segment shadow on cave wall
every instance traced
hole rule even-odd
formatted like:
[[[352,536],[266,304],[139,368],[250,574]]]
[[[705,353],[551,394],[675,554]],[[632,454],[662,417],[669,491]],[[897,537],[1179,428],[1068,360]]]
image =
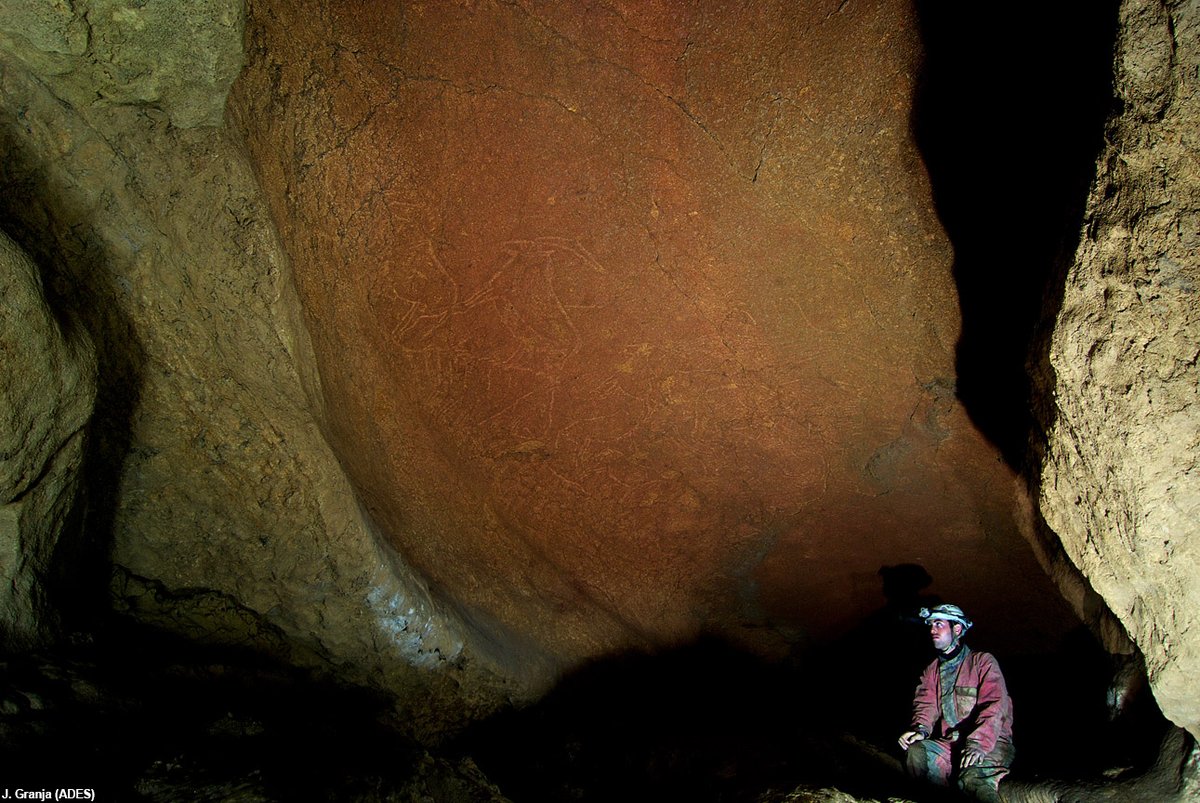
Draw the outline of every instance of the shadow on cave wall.
[[[1022,469],[1033,422],[1027,361],[1039,324],[1056,314],[1065,272],[1076,246],[1086,198],[1112,102],[1112,65],[1119,3],[1115,0],[1071,0],[1055,4],[1013,3],[985,5],[917,0],[916,7],[926,54],[914,102],[911,125],[929,173],[936,209],[955,250],[954,276],[959,292],[963,328],[956,354],[958,394],[973,421],[1015,469]]]
[[[91,632],[109,609],[110,549],[121,467],[130,447],[133,416],[138,405],[145,354],[138,335],[114,295],[121,285],[108,263],[107,249],[96,232],[87,199],[75,195],[52,177],[46,155],[35,152],[21,130],[24,109],[17,109],[13,118],[0,119],[0,224],[11,239],[23,248],[40,268],[47,305],[65,330],[82,325],[94,347],[97,361],[97,393],[93,415],[88,427],[80,487],[68,526],[56,546],[47,587],[68,631]]]
[[[751,800],[766,788],[791,789],[801,773],[854,793],[872,791],[848,781],[853,775],[874,776],[878,772],[849,772],[831,763],[839,752],[833,744],[841,723],[826,723],[824,744],[805,737],[821,725],[814,704],[829,697],[826,689],[813,696],[793,665],[765,663],[716,638],[654,654],[634,653],[601,659],[564,679],[550,694],[531,707],[499,716],[465,735],[456,748],[472,755],[486,775],[514,801],[707,800]]]

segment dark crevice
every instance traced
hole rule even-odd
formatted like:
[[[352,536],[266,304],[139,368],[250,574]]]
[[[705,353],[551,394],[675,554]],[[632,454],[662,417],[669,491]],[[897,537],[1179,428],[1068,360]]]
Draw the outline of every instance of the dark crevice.
[[[1115,0],[1075,0],[1052,4],[1021,3],[980,5],[917,0],[916,6],[926,53],[910,122],[930,175],[936,209],[955,250],[953,275],[959,290],[963,329],[957,348],[958,395],[975,423],[1014,468],[1023,468],[1033,419],[1027,361],[1045,312],[1054,313],[1066,268],[1077,244],[1087,194],[1103,141],[1104,123],[1112,107],[1112,69],[1118,5]]]

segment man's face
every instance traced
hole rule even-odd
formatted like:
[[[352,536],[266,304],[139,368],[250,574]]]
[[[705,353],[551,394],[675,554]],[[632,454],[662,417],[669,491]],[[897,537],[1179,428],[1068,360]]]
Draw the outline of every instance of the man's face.
[[[945,652],[953,647],[961,631],[960,625],[950,623],[944,620],[933,620],[929,623],[930,633],[934,646],[938,651]]]

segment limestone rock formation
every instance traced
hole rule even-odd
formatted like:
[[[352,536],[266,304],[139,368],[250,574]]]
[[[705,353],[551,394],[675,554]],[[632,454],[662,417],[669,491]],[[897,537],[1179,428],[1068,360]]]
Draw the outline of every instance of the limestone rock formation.
[[[115,605],[144,621],[203,640],[242,645],[395,693],[411,722],[444,703],[475,713],[537,689],[566,667],[624,648],[668,646],[707,632],[775,655],[836,637],[881,605],[879,566],[921,563],[941,593],[970,609],[993,646],[1035,648],[1075,623],[1020,535],[1034,526],[1015,472],[970,419],[955,390],[955,345],[962,332],[950,244],[939,222],[909,120],[922,46],[910,2],[777,1],[734,12],[716,4],[491,2],[411,3],[296,0],[226,0],[0,3],[0,178],[6,227],[46,271],[52,295],[93,337],[100,380],[88,465],[90,533],[110,539]],[[1058,415],[1049,437],[1041,511],[1146,655],[1155,691],[1170,717],[1195,729],[1196,612],[1195,489],[1195,4],[1129,0],[1119,75],[1122,100],[1051,350]],[[14,478],[80,462],[71,436],[86,414],[60,413],[46,450],[3,463]],[[63,492],[18,497],[57,516],[69,499]]]
[[[0,387],[0,642],[9,647],[40,644],[54,636],[57,619],[52,587],[70,576],[73,540],[78,538],[78,516],[73,516],[83,457],[84,428],[91,415],[96,391],[96,360],[88,337],[75,320],[61,319],[47,306],[37,265],[10,239],[0,231]]]
[[[84,3],[0,1],[0,47],[26,64],[35,73],[51,82],[59,96],[74,106],[149,105],[164,110],[175,126],[217,125],[223,120],[225,91],[236,76],[242,62],[241,34],[244,17],[241,0],[182,0],[168,4],[107,0],[88,0]]]
[[[564,667],[618,649],[680,643],[707,631],[769,651],[798,650],[843,632],[880,606],[879,566],[916,561],[1002,639],[1021,642],[1060,632],[1068,617],[1019,534],[1012,471],[969,419],[955,395],[954,350],[960,327],[949,248],[909,126],[921,42],[910,3],[767,2],[748,12],[709,4],[442,3],[287,2],[252,4],[249,63],[230,106],[248,142],[289,255],[319,369],[330,439],[383,538],[493,637]],[[1011,605],[1040,611],[1039,620],[1007,616]]]
[[[314,409],[307,338],[298,321],[289,269],[238,141],[214,125],[238,66],[222,54],[241,53],[241,8],[205,3],[154,5],[132,3],[6,4],[0,53],[0,187],[11,234],[45,266],[54,295],[83,322],[95,342],[102,380],[89,455],[89,533],[113,562],[115,604],[151,624],[206,641],[251,646],[295,663],[397,693],[413,727],[451,695],[457,708],[497,699],[456,615],[439,609],[401,558],[375,536],[321,431]],[[77,92],[98,81],[103,91]],[[200,69],[206,58],[221,69]]]
[[[1200,12],[1195,3],[1129,0],[1123,4],[1115,76],[1121,111],[1110,121],[1080,245],[1067,280],[1049,351],[1050,374],[1043,378],[1043,395],[1053,403],[1043,470],[1041,509],[1065,548],[1143,652],[1154,694],[1167,717],[1200,736],[1200,523],[1200,378],[1197,367],[1200,345],[1200,103],[1196,79],[1200,65]]]

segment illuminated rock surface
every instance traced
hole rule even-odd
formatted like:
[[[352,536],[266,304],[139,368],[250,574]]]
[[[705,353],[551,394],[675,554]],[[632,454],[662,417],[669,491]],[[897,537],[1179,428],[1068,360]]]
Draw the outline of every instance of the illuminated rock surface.
[[[242,150],[224,129],[204,125],[212,108],[220,109],[240,64],[220,54],[242,46],[242,8],[198,2],[170,22],[141,3],[38,7],[29,17],[0,16],[0,113],[6,230],[40,263],[53,304],[78,317],[95,344],[101,379],[87,459],[87,556],[72,589],[85,616],[107,608],[95,595],[111,592],[116,609],[147,623],[209,643],[250,647],[352,682],[391,689],[414,730],[450,727],[457,712],[499,699],[468,659],[460,623],[434,606],[423,584],[375,537],[315,420],[303,379],[313,363],[296,315],[290,276]],[[140,88],[96,91],[81,101],[77,84],[90,74],[120,75],[95,66],[108,58],[105,41],[120,41],[162,69],[159,76],[139,75]],[[91,32],[69,48],[78,27]],[[217,37],[191,36],[198,25]],[[211,76],[196,64],[222,66]]]
[[[1126,2],[1122,8],[1122,33],[1116,59],[1116,92],[1124,108],[1109,124],[1100,170],[1089,199],[1083,239],[1069,273],[1050,348],[1043,393],[1054,402],[1046,423],[1049,432],[1040,503],[1048,523],[1144,654],[1154,694],[1167,717],[1200,736],[1200,635],[1200,378],[1197,373],[1200,311],[1200,145],[1197,135],[1200,101],[1195,81],[1200,64],[1200,16],[1194,3]]]
[[[819,667],[829,645],[861,642],[885,601],[879,568],[919,564],[934,580],[924,591],[966,606],[987,648],[1024,657],[1055,648],[1077,622],[1023,537],[1044,531],[1017,471],[1025,451],[1024,343],[1040,293],[964,281],[970,246],[1002,255],[988,266],[1001,278],[1025,257],[1004,249],[1026,221],[1002,214],[1048,195],[1040,175],[972,205],[1008,175],[966,173],[975,199],[946,192],[950,172],[918,79],[939,29],[904,2],[783,2],[733,10],[707,4],[253,2],[192,0],[168,15],[151,3],[28,4],[0,17],[0,170],[7,230],[47,273],[50,305],[77,316],[96,345],[100,382],[86,477],[91,556],[86,566],[124,614],[192,639],[248,648],[391,695],[403,728],[436,733],[546,690],[560,675],[630,649],[667,650],[708,634],[733,649]],[[1127,106],[1113,127],[1049,356],[1057,377],[1042,386],[1049,441],[1040,513],[1147,657],[1153,686],[1174,721],[1195,728],[1193,597],[1198,573],[1187,524],[1194,507],[1195,268],[1194,22],[1188,5],[1127,2],[1117,87]],[[982,101],[1009,116],[983,120],[990,132],[1050,110],[983,93],[941,97],[951,111]],[[1091,625],[1107,614],[1084,580],[1066,573],[1055,578]],[[1013,167],[1002,136],[991,135],[968,164]],[[987,396],[1018,410],[1002,428],[987,413]],[[978,344],[1002,332],[1009,364]]]
[[[1014,475],[955,399],[954,350],[960,327],[948,240],[941,230],[909,124],[921,43],[907,3],[857,4],[814,2],[735,9],[521,3],[432,5],[255,3],[250,23],[251,60],[232,101],[289,254],[319,368],[328,436],[383,537],[484,631],[565,665],[614,649],[681,643],[706,630],[771,651],[806,647],[840,633],[882,604],[877,572],[881,565],[917,561],[953,596],[1017,641],[1060,632],[1067,617],[1018,532]],[[1035,625],[1003,615],[1013,604],[1045,613]]]

